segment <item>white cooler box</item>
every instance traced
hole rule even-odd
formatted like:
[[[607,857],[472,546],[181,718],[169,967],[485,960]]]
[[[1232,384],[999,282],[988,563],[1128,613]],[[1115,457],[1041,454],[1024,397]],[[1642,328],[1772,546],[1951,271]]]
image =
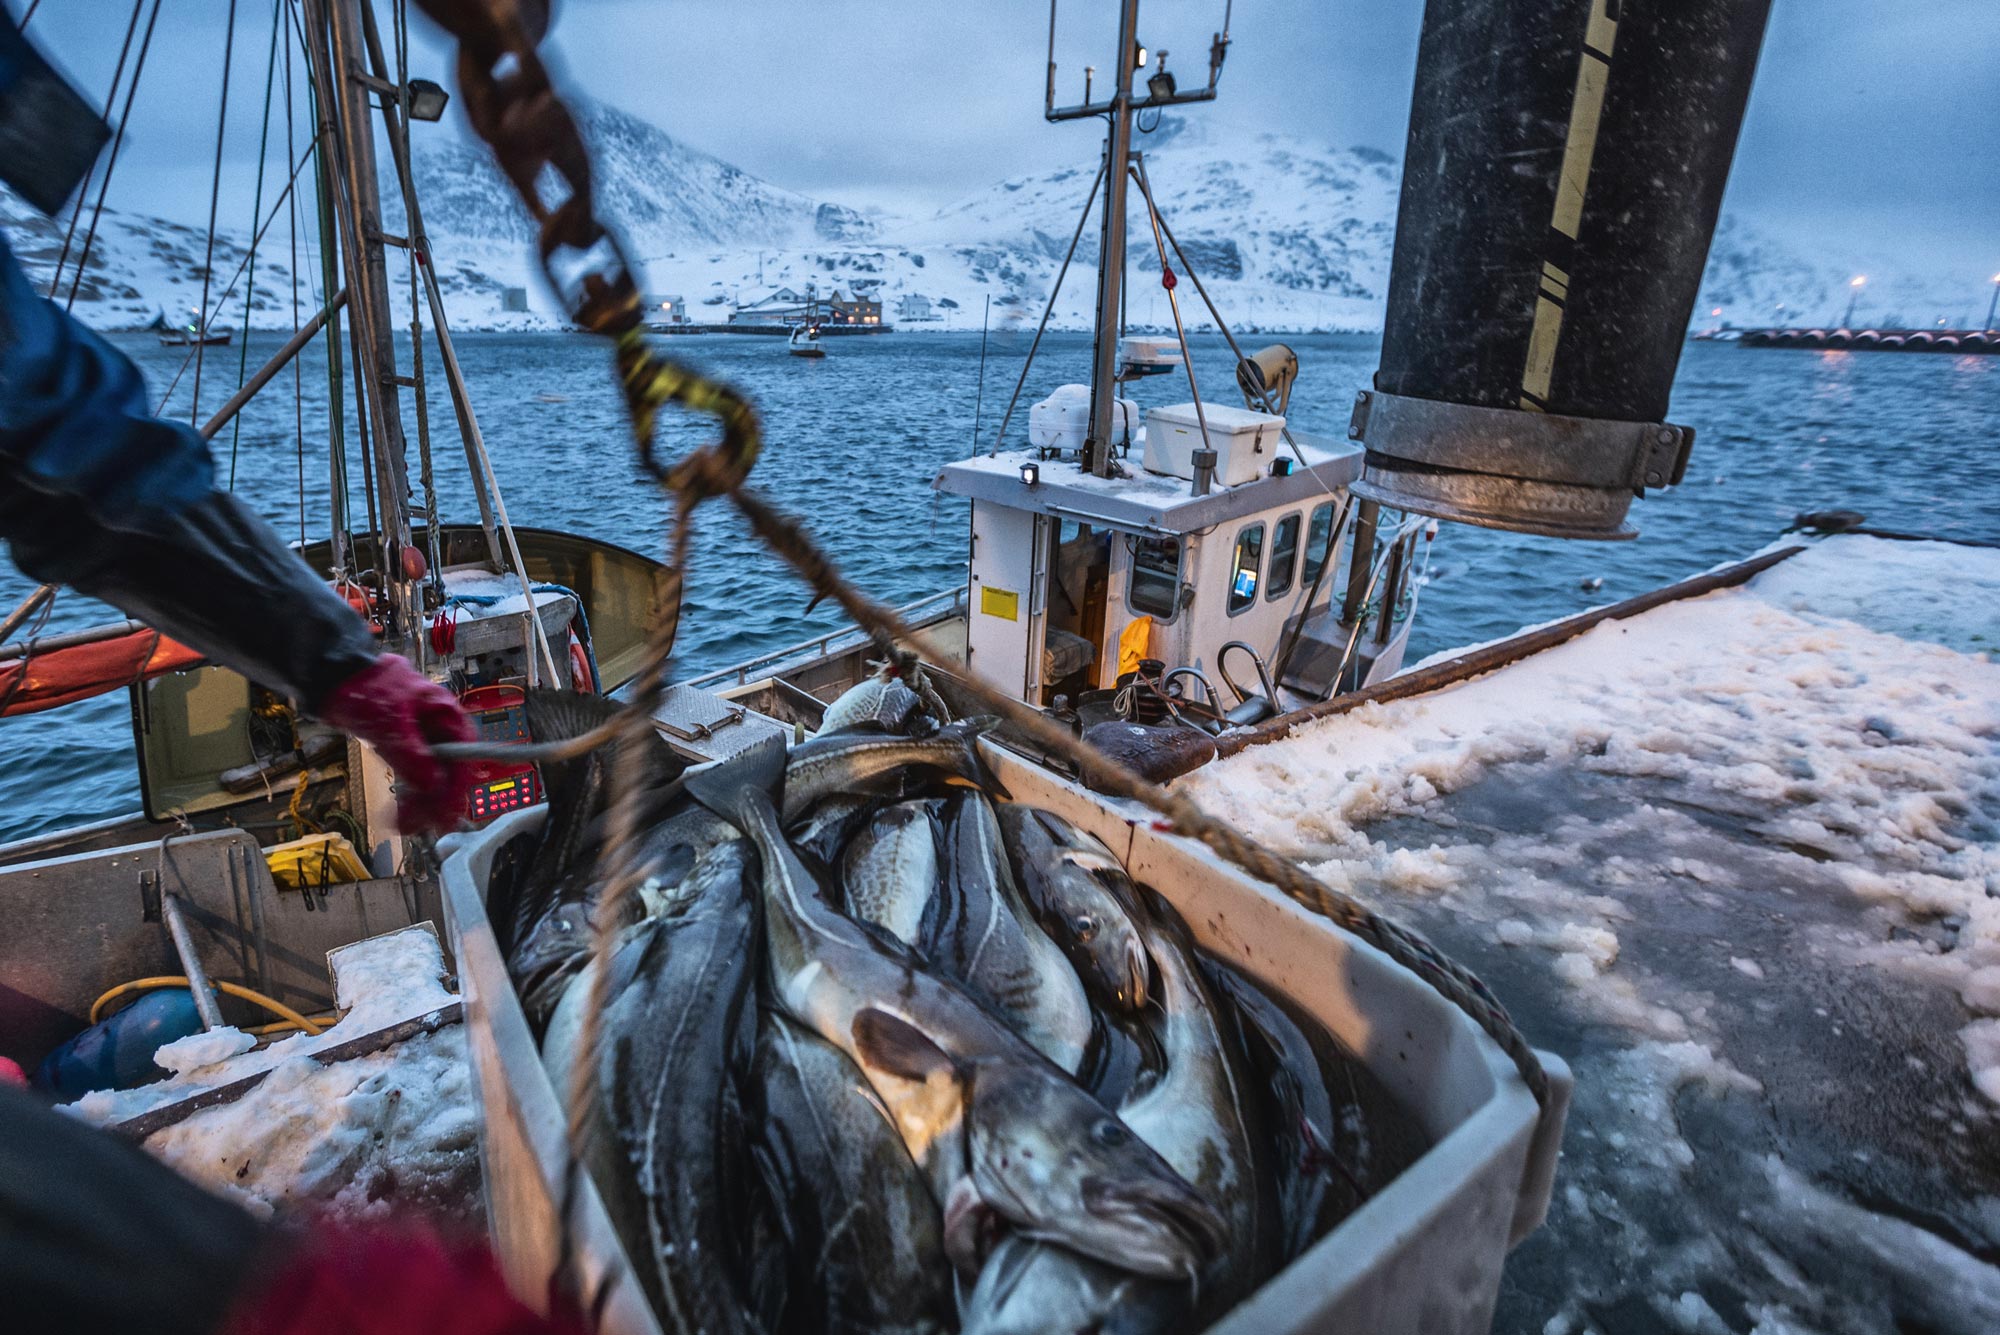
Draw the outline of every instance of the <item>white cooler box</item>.
[[[1072,452],[1083,449],[1089,426],[1090,392],[1089,386],[1072,384],[1059,387],[1046,399],[1031,406],[1029,417],[1029,441],[1037,449]],[[1138,406],[1131,400],[1117,399],[1112,419],[1112,444],[1117,447],[1129,447],[1139,416]]]
[[[1267,474],[1278,453],[1285,417],[1218,404],[1203,404],[1201,414],[1207,423],[1207,447],[1217,452],[1216,481],[1221,486],[1236,486]],[[1202,439],[1194,403],[1154,408],[1148,413],[1143,465],[1148,472],[1193,479],[1193,454]]]

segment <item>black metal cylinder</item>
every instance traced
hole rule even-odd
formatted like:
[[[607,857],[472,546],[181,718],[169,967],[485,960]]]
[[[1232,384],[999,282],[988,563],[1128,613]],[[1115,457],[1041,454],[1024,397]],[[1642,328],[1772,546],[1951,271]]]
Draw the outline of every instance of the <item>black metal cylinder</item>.
[[[1377,391],[1416,399],[1640,424],[1661,423],[1703,270],[1771,0],[1428,0],[1419,57]],[[1369,480],[1387,505],[1398,473],[1473,472],[1543,484],[1604,487],[1602,461],[1571,479],[1511,471],[1472,432],[1459,450],[1370,448]],[[1531,525],[1458,513],[1450,516],[1523,528]],[[1634,481],[1645,486],[1657,470],[1640,467]]]

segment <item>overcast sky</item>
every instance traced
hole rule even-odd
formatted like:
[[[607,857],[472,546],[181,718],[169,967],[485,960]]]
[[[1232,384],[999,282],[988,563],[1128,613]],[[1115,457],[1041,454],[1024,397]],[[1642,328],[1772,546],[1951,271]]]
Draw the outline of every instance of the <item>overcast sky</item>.
[[[652,120],[677,136],[770,180],[821,197],[903,210],[935,207],[1008,175],[1096,157],[1097,133],[1090,124],[1046,125],[1041,118],[1048,6],[1033,0],[558,0],[554,45],[570,85]],[[1776,0],[1727,205],[1795,237],[1820,237],[1845,249],[1915,252],[1989,276],[2000,267],[2000,0]],[[1220,103],[1192,111],[1227,133],[1273,128],[1327,142],[1402,150],[1422,5],[1416,0],[1238,0]],[[166,0],[113,201],[199,223],[205,216],[228,0]],[[247,216],[271,24],[272,0],[239,0],[224,207]],[[28,32],[98,98],[107,86],[129,8],[124,0],[43,0]],[[1189,83],[1199,81],[1224,0],[1145,0],[1142,34]],[[1075,100],[1086,64],[1109,67],[1117,20],[1111,0],[1063,0],[1057,44],[1059,98]],[[443,43],[425,29],[416,36],[416,70],[450,82]],[[425,133],[463,133],[455,122]],[[26,0],[0,0],[18,15]]]

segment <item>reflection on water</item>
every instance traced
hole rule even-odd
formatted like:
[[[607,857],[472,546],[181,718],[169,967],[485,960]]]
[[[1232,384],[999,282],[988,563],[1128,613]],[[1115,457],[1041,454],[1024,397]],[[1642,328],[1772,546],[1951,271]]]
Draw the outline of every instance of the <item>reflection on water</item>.
[[[2000,358],[1743,349],[1723,344],[1688,345],[1670,416],[1698,431],[1685,484],[1633,507],[1640,538],[1624,545],[1569,542],[1446,525],[1437,541],[1412,655],[1483,639],[1620,597],[1742,555],[1766,543],[1802,509],[1857,508],[1882,526],[1968,537],[2000,538],[2000,459],[1989,439],[2000,401]],[[989,441],[1007,404],[1031,332],[1014,329],[993,336],[981,394],[978,334],[912,334],[830,340],[825,361],[789,358],[781,339],[721,336],[673,339],[669,349],[748,390],[764,416],[768,443],[754,482],[804,517],[857,583],[890,600],[909,600],[960,581],[967,549],[963,501],[935,497],[928,484],[940,463],[969,454],[976,411]],[[584,336],[464,336],[458,346],[513,519],[520,524],[573,529],[656,554],[664,547],[665,505],[638,472],[611,387],[607,349]],[[131,810],[140,802],[122,694],[38,716],[1,721],[0,839]],[[699,519],[677,667],[687,674],[835,629],[830,608],[804,612],[809,595],[725,513],[711,509]],[[323,535],[328,511],[325,366],[316,349],[304,363],[300,401],[284,375],[216,443],[220,476],[227,477],[234,448],[239,490],[288,535]],[[1377,353],[1374,337],[1292,335],[1302,374],[1291,405],[1293,422],[1316,433],[1343,437],[1353,390],[1367,385]],[[475,515],[450,406],[434,376],[429,412],[445,517]],[[1088,379],[1087,338],[1049,335],[1009,432],[1022,441],[1027,406],[1058,384]],[[159,392],[176,376],[185,354],[139,336],[122,340]],[[1211,396],[1234,388],[1230,355],[1220,337],[1196,342],[1196,377]],[[211,413],[235,384],[242,347],[208,351],[202,407]],[[676,454],[707,437],[700,420],[668,418],[663,443]],[[1142,404],[1186,400],[1185,379],[1164,377],[1133,387]],[[84,625],[110,613],[66,595],[52,627]],[[30,586],[11,566],[0,571],[0,605],[10,609]],[[183,375],[169,411],[191,417],[191,375]],[[253,368],[282,341],[266,334],[246,352]],[[294,428],[301,415],[307,447],[301,461]],[[357,515],[364,505],[358,475],[350,490]]]

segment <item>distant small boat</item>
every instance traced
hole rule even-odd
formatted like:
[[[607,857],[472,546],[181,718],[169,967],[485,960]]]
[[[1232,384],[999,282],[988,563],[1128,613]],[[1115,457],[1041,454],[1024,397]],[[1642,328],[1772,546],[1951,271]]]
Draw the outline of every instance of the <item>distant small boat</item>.
[[[145,328],[149,331],[157,333],[163,346],[177,347],[206,346],[229,346],[234,330],[209,328],[203,333],[198,312],[190,310],[191,321],[185,327],[171,324],[162,309]]]
[[[824,358],[826,354],[824,349],[820,344],[820,333],[817,325],[803,325],[794,329],[788,340],[788,351],[793,357],[814,358]]]
[[[192,329],[163,331],[159,336],[162,345],[171,347],[214,346],[227,346],[232,342],[233,330],[210,330],[205,333]]]
[[[1120,339],[1117,346],[1119,366],[1118,379],[1129,380],[1172,373],[1180,369],[1182,362],[1180,348],[1176,340],[1127,336]]]

